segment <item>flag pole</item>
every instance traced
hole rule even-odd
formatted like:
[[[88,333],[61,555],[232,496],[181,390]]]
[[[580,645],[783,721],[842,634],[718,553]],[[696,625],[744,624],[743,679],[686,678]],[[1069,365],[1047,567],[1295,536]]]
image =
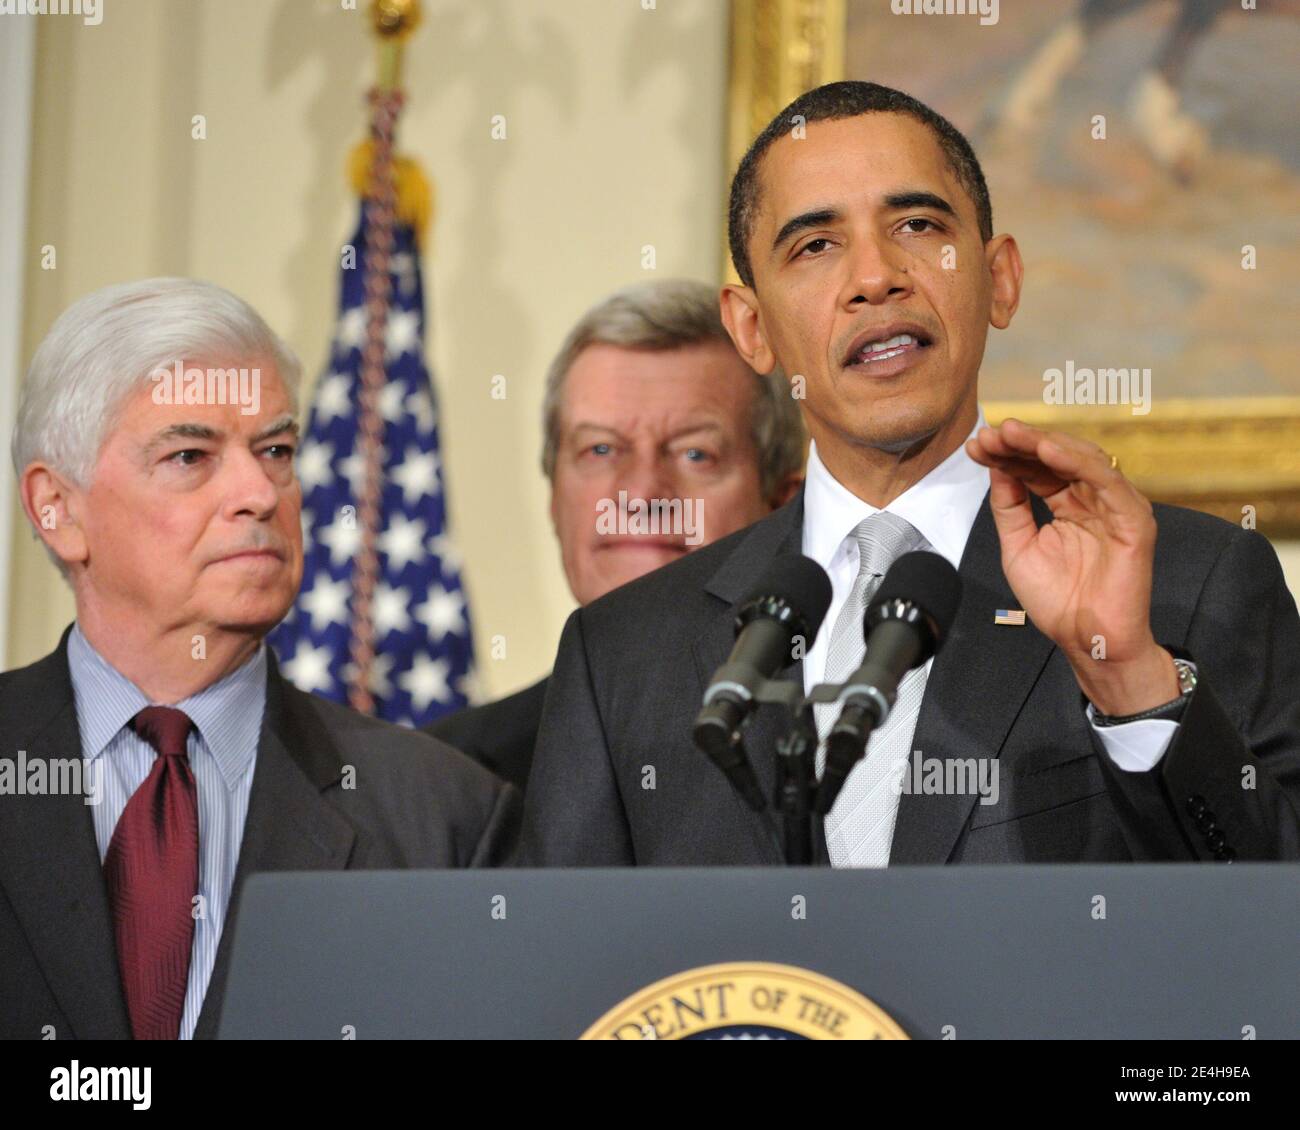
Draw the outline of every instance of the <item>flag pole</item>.
[[[396,204],[393,153],[395,127],[404,99],[400,84],[404,45],[420,21],[419,0],[372,0],[370,15],[378,50],[377,82],[369,93],[372,154],[364,205],[366,218],[362,259],[366,308],[366,337],[362,355],[358,447],[363,474],[357,516],[361,534],[359,552],[354,563],[350,651],[352,677],[348,690],[349,705],[364,713],[373,714],[375,705],[371,687],[375,640],[372,606],[379,569],[378,546],[382,477],[384,422],[378,405],[386,377],[386,330],[392,290],[391,263]]]

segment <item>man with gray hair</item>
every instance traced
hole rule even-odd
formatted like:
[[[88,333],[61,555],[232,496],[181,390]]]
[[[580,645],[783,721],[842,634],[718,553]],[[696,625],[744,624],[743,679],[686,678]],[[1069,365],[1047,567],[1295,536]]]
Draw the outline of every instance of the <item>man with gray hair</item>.
[[[802,480],[804,441],[800,415],[782,374],[758,375],[739,357],[720,319],[718,290],[695,280],[641,282],[616,292],[586,312],[568,334],[548,371],[543,404],[543,469],[551,484],[551,513],[569,586],[580,606],[763,517],[790,498]],[[546,678],[512,696],[442,718],[428,729],[521,788],[526,784],[547,684]]]
[[[255,871],[477,866],[500,862],[511,846],[519,804],[515,791],[445,745],[300,692],[281,676],[263,638],[290,608],[302,576],[301,494],[293,466],[299,362],[252,308],[218,286],[182,279],[155,279],[104,288],[74,303],[55,323],[32,359],[12,442],[23,510],[74,592],[77,616],[51,655],[0,680],[0,1037],[186,1038],[215,1035],[240,889]],[[20,762],[24,787],[4,789],[6,762]]]

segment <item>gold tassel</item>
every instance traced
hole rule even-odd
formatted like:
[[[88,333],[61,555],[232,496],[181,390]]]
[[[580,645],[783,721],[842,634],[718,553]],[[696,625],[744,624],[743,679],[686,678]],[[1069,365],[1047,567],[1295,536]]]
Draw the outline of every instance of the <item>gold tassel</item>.
[[[423,247],[424,238],[431,219],[434,201],[433,186],[415,161],[409,158],[396,156],[393,161],[396,196],[396,217],[398,222],[410,226],[414,231],[418,243]],[[369,186],[370,172],[373,159],[373,141],[365,140],[355,146],[348,157],[348,174],[353,191],[359,196],[364,197]]]

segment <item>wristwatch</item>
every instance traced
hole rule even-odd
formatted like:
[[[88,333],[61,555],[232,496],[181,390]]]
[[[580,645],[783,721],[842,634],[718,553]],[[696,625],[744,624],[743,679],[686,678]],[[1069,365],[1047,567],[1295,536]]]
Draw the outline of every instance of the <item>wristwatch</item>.
[[[1180,693],[1178,697],[1164,704],[1136,714],[1121,716],[1108,716],[1093,708],[1092,721],[1098,727],[1116,726],[1136,721],[1158,719],[1178,721],[1182,714],[1197,684],[1198,674],[1195,662],[1175,656],[1173,660],[1179,681]]]

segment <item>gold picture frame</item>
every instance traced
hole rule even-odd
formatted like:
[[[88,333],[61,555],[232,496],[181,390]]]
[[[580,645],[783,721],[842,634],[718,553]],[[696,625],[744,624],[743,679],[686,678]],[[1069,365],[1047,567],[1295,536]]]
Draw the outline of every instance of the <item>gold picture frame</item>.
[[[1036,425],[1053,427],[1090,439],[1118,457],[1125,472],[1149,498],[1210,512],[1233,522],[1254,526],[1272,538],[1300,538],[1300,397],[1228,397],[1163,400],[1157,413],[1136,423],[1127,407],[1061,408],[1038,401],[986,401],[983,406],[991,423],[1013,416]],[[731,0],[727,173],[733,171],[750,142],[780,109],[809,88],[845,77],[846,0]],[[724,232],[723,275],[731,282],[737,281],[726,250]]]

